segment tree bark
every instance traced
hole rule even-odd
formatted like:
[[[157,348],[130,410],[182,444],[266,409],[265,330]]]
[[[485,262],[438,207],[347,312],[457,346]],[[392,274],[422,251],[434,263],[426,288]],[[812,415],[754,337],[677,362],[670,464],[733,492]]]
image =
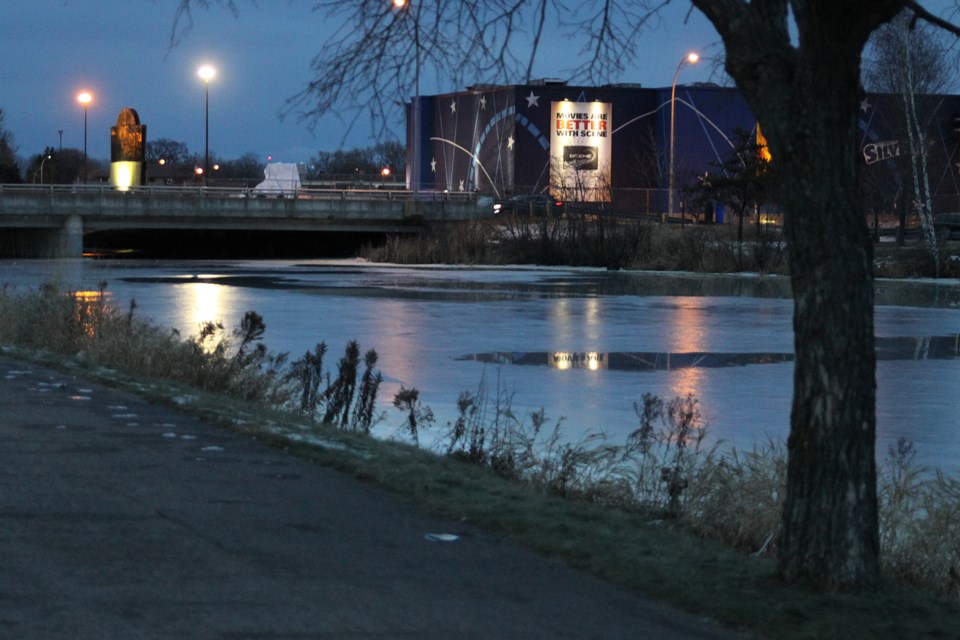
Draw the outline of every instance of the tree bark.
[[[795,369],[786,494],[778,550],[778,571],[783,579],[828,588],[860,588],[875,585],[879,578],[879,542],[876,485],[875,438],[875,354],[873,320],[872,243],[858,188],[856,125],[860,97],[860,54],[872,29],[895,14],[903,1],[783,0],[694,0],[694,4],[714,23],[725,43],[727,68],[756,114],[767,136],[782,188],[778,191],[783,209],[794,302]],[[796,20],[800,43],[793,47],[788,34],[788,3]]]
[[[785,579],[812,582],[824,587],[857,587],[875,584],[879,577],[879,545],[876,486],[875,439],[875,351],[873,325],[872,242],[859,194],[856,131],[860,49],[845,48],[839,34],[825,30],[808,36],[808,44],[817,54],[819,64],[798,64],[789,113],[779,113],[776,118],[790,122],[783,133],[788,142],[782,174],[792,187],[785,193],[784,206],[788,214],[785,224],[794,300],[795,369],[786,496],[778,552],[778,570]]]

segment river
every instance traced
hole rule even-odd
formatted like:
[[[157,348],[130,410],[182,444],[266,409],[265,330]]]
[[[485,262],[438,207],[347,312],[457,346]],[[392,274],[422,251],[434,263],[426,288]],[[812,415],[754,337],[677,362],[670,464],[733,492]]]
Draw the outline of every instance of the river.
[[[390,404],[400,385],[417,388],[437,417],[434,434],[442,433],[455,415],[459,392],[477,390],[481,381],[512,396],[512,410],[521,417],[542,406],[552,424],[561,419],[565,437],[575,440],[600,431],[617,443],[639,426],[633,407],[648,392],[667,399],[692,393],[700,402],[710,441],[747,449],[757,440],[785,439],[788,430],[793,368],[792,304],[786,279],[773,277],[635,273],[585,269],[410,267],[373,265],[359,261],[130,261],[85,259],[65,261],[0,261],[3,284],[25,290],[50,280],[73,290],[94,290],[104,280],[113,303],[125,309],[134,298],[139,314],[189,335],[204,321],[218,320],[235,327],[246,310],[256,310],[268,325],[264,340],[270,350],[298,357],[321,340],[329,345],[328,365],[332,367],[348,340],[358,340],[362,350],[376,348],[384,378],[379,407],[388,413],[379,430],[389,435],[404,419]],[[878,282],[876,321],[878,344],[878,459],[902,436],[915,443],[918,463],[956,471],[960,457],[960,282],[937,283]]]

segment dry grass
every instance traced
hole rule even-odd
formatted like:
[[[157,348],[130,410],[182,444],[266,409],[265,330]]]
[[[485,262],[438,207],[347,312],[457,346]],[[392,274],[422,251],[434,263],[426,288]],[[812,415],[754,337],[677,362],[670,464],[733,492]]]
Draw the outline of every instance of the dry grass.
[[[711,273],[752,272],[778,274],[787,274],[786,253],[779,227],[765,225],[758,231],[752,224],[746,227],[743,242],[738,241],[736,225],[679,225],[597,216],[569,215],[562,218],[506,217],[437,226],[422,235],[389,237],[382,245],[362,247],[361,256],[371,261],[404,264],[536,264],[689,271]],[[875,246],[875,273],[877,277],[894,278],[936,277],[934,260],[923,246],[915,242],[901,247],[886,243]],[[944,240],[940,245],[940,277],[960,278],[960,243]]]
[[[712,272],[756,271],[781,274],[785,268],[784,251],[776,231],[766,230],[763,238],[754,238],[752,229],[744,243],[737,243],[735,227],[720,225],[665,225],[644,220],[616,218],[600,215],[568,215],[562,218],[505,216],[494,220],[483,220],[443,225],[417,236],[390,237],[381,245],[363,247],[360,256],[372,261],[403,264],[526,264],[588,266],[658,270],[682,270]]]
[[[314,419],[318,414],[339,427],[368,432],[378,417],[372,400],[382,379],[373,369],[378,356],[371,349],[364,358],[366,368],[359,389],[356,384],[360,360],[359,345],[349,342],[335,378],[323,370],[322,356],[327,346],[320,342],[315,351],[288,365],[286,354],[270,354],[261,341],[265,328],[262,317],[252,310],[245,313],[239,328],[228,334],[221,323],[205,322],[196,336],[184,337],[174,330],[164,330],[136,315],[136,302],[124,313],[107,302],[106,283],[102,283],[98,292],[65,292],[47,284],[34,294],[16,295],[5,288],[0,294],[0,342],[66,355],[86,363],[116,369],[132,375],[169,381],[202,390],[298,412]]]
[[[563,437],[561,423],[550,424],[543,410],[520,418],[511,411],[510,398],[498,387],[489,390],[483,382],[475,393],[461,393],[458,420],[449,425],[443,451],[447,454],[494,471],[544,492],[673,521],[702,536],[765,558],[775,556],[786,480],[787,454],[783,443],[769,441],[746,451],[702,447],[707,428],[700,416],[698,401],[689,395],[666,401],[648,394],[635,407],[639,426],[622,444],[610,443],[601,434],[588,435],[575,444]],[[894,581],[947,595],[960,596],[960,479],[913,465],[912,446],[903,442],[888,453],[878,480],[881,511],[881,549],[884,573]]]

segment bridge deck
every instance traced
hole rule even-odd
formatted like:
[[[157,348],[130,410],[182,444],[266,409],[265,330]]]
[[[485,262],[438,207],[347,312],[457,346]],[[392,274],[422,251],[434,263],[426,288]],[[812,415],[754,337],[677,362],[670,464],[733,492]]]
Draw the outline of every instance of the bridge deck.
[[[411,192],[392,190],[332,190],[302,189],[286,194],[258,196],[246,189],[224,188],[150,186],[121,191],[106,185],[0,185],[0,231],[45,230],[67,236],[58,239],[67,255],[76,254],[83,234],[95,231],[145,229],[319,231],[342,232],[410,232],[427,222],[473,219],[487,213],[473,194],[425,192],[415,197]]]

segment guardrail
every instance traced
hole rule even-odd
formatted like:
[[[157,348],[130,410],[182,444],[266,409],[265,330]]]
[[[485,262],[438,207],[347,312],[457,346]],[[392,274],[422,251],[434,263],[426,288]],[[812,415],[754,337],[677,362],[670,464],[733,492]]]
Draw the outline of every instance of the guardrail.
[[[476,200],[476,194],[471,192],[423,191],[416,193],[412,191],[391,189],[323,189],[305,188],[286,190],[282,193],[257,193],[251,188],[227,187],[151,185],[131,187],[121,190],[111,185],[99,183],[94,185],[70,184],[62,185],[0,184],[0,194],[23,195],[63,194],[117,197],[136,195],[207,198],[276,198],[334,200],[362,200],[456,202],[471,202]]]

